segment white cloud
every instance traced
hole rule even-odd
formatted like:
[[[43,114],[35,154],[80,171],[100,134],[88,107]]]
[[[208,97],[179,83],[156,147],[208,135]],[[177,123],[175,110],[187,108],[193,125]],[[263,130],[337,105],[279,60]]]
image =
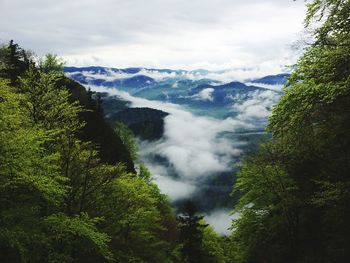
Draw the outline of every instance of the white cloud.
[[[271,107],[277,102],[279,95],[271,90],[256,91],[246,100],[239,102],[235,99],[232,107],[239,113],[235,117],[221,120],[200,116],[196,116],[185,110],[179,105],[134,97],[127,93],[113,89],[102,87],[91,86],[92,90],[103,92],[108,92],[112,95],[117,95],[131,102],[133,107],[148,107],[165,111],[169,113],[165,120],[165,129],[163,138],[154,142],[141,142],[140,151],[140,158],[147,166],[153,175],[156,182],[162,191],[168,195],[172,202],[190,198],[201,191],[205,180],[222,172],[232,170],[232,159],[242,154],[240,147],[245,143],[219,136],[221,132],[233,132],[242,128],[247,129],[253,129],[270,114]],[[221,235],[228,235],[232,220],[238,218],[238,214],[231,215],[227,209],[218,209],[205,214],[205,220]],[[161,163],[153,161],[156,155],[165,157],[169,163]]]
[[[207,101],[213,101],[212,92],[213,94],[214,90],[213,88],[206,88],[202,90],[199,93],[194,95],[193,98],[200,100]]]
[[[95,79],[102,79],[106,81],[112,81],[116,79],[123,79],[130,78],[137,75],[145,75],[157,81],[162,81],[168,79],[172,79],[175,81],[172,86],[174,88],[178,88],[177,78],[183,78],[193,80],[209,79],[216,82],[227,83],[234,81],[239,81],[244,82],[253,79],[262,77],[273,74],[279,74],[290,70],[282,66],[268,65],[263,68],[258,67],[242,68],[237,68],[228,70],[214,71],[209,71],[201,73],[194,71],[165,72],[157,69],[148,69],[142,68],[138,73],[126,73],[122,71],[116,71],[106,68],[107,72],[102,74],[91,71],[83,71],[82,74],[88,78]],[[246,84],[277,91],[281,91],[283,85],[270,85],[259,83],[252,83],[248,81]],[[212,89],[208,88],[197,94],[196,98],[204,100],[211,100]],[[68,77],[77,73],[66,73]],[[213,85],[217,85],[217,83],[213,83]]]
[[[197,186],[195,185],[191,185],[191,183],[187,181],[174,180],[174,179],[170,177],[165,175],[163,176],[157,176],[156,174],[155,179],[157,184],[164,194],[165,193],[169,197],[171,201],[176,201],[188,198],[188,197],[193,195],[197,188]]]
[[[43,0],[24,1],[20,0],[2,0],[0,12],[0,38],[3,42],[13,38],[26,48],[34,50],[40,55],[49,52],[57,53],[63,56],[70,65],[86,65],[97,64],[117,67],[140,66],[148,67],[197,68],[222,69],[258,65],[263,67],[264,63],[283,65],[292,63],[288,45],[292,44],[301,30],[305,12],[304,1],[258,0],[247,1],[239,0],[196,0],[192,1],[178,0],[150,0],[146,2],[142,0],[123,1],[119,0],[78,0],[74,1],[66,0],[57,1]]]
[[[183,109],[179,105],[148,100],[131,96],[128,93],[112,89],[91,86],[93,90],[106,91],[113,95],[117,95],[131,102],[133,107],[148,107],[165,111],[171,114],[165,118],[165,140],[149,145],[153,153],[157,153],[168,158],[176,171],[184,177],[193,178],[229,170],[232,157],[240,154],[239,150],[235,148],[233,144],[222,138],[216,137],[219,133],[227,131],[232,132],[243,127],[248,128],[253,127],[246,123],[229,118],[223,120],[219,120],[207,117],[197,116]],[[147,152],[147,144],[142,147]]]
[[[161,72],[157,70],[153,70],[143,69],[137,74],[145,75],[150,77],[158,81],[168,78],[175,78],[177,74],[174,72]]]
[[[185,73],[184,75],[187,79],[196,80],[200,79],[205,78],[221,82],[222,83],[226,83],[234,81],[240,81],[242,82],[251,79],[263,77],[270,74],[278,74],[287,70],[288,69],[284,66],[289,63],[286,63],[281,65],[279,61],[270,61],[264,62],[261,66],[247,67],[234,67],[228,63],[223,65],[212,65],[206,64],[203,68],[215,70],[208,73],[209,74],[202,75],[194,74],[190,72]]]
[[[165,119],[164,135],[163,139],[155,142],[145,143],[140,148],[140,159],[145,162],[155,176],[157,182],[162,190],[170,196],[171,200],[177,200],[190,197],[195,192],[200,189],[201,185],[199,181],[214,175],[232,170],[232,159],[241,155],[241,150],[242,142],[229,139],[219,135],[224,132],[233,132],[242,129],[252,129],[256,128],[257,120],[265,120],[269,113],[268,107],[272,106],[278,98],[274,91],[268,90],[253,93],[248,100],[232,105],[239,114],[234,118],[229,118],[222,120],[201,116],[197,116],[185,110],[179,105],[174,104],[148,100],[131,96],[128,93],[112,89],[91,86],[92,90],[109,92],[112,95],[117,95],[131,102],[133,107],[148,107],[161,110],[170,113]],[[169,161],[169,165],[165,164],[155,164],[150,156],[157,155],[164,157]],[[179,176],[173,179],[169,174],[170,167]]]
[[[269,90],[278,91],[282,91],[282,90],[284,86],[285,85],[273,85],[269,84],[259,83],[246,82],[245,84],[248,85],[264,88]]]
[[[144,156],[149,148],[146,148],[146,150],[140,152],[141,157],[146,163],[148,168],[152,173],[153,178],[159,187],[162,191],[164,193],[169,197],[172,202],[187,198],[195,193],[197,187],[193,181],[187,180],[183,180],[172,178],[168,173],[166,167],[147,161],[147,157]]]
[[[240,216],[236,213],[232,215],[231,216],[231,212],[229,210],[221,209],[219,210],[215,210],[205,215],[204,219],[215,229],[218,234],[223,235],[228,235],[230,232],[229,228],[230,228],[232,224],[232,220],[234,220],[238,218]]]
[[[264,91],[257,91],[251,94],[249,99],[233,104],[233,108],[235,112],[238,112],[238,116],[235,118],[239,121],[252,123],[255,120],[266,120],[268,116],[269,116],[273,106],[277,103],[281,95],[271,90],[266,90]]]

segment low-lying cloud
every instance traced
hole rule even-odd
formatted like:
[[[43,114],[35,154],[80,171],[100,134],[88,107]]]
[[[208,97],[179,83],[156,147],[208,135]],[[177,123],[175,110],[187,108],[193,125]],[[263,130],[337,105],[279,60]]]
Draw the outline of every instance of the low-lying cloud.
[[[197,116],[185,110],[179,105],[157,101],[149,100],[132,96],[126,92],[102,87],[92,87],[93,90],[102,92],[103,91],[108,92],[112,95],[116,95],[131,102],[131,107],[148,107],[165,111],[169,113],[165,120],[164,135],[162,139],[155,142],[144,142],[140,148],[140,157],[142,161],[146,162],[163,192],[167,193],[172,201],[188,198],[197,191],[200,186],[197,182],[204,179],[217,174],[231,171],[233,166],[232,160],[238,158],[242,153],[241,147],[242,143],[219,135],[226,132],[233,133],[240,130],[252,130],[257,128],[257,119],[261,119],[265,120],[268,115],[273,104],[277,101],[278,97],[275,92],[269,90],[252,93],[248,100],[233,102],[233,108],[239,114],[234,118],[230,117],[223,120],[202,116]],[[169,164],[155,164],[150,156],[158,155],[168,160]],[[179,176],[176,178],[169,176],[168,165]]]
[[[208,101],[213,101],[212,92],[213,94],[214,90],[213,88],[208,88],[201,90],[198,94],[194,95],[194,98],[199,100]]]
[[[156,69],[150,69],[142,68],[136,73],[128,73],[121,71],[117,71],[106,68],[107,73],[100,74],[93,71],[82,71],[83,75],[89,79],[101,79],[107,81],[112,81],[118,79],[127,79],[139,75],[143,75],[151,78],[157,81],[163,81],[169,79],[174,79],[174,88],[177,87],[176,79],[187,79],[195,81],[207,79],[224,84],[234,81],[246,82],[247,85],[258,86],[267,89],[278,91],[282,89],[283,85],[271,85],[248,82],[250,80],[262,77],[271,74],[277,74],[283,72],[289,72],[291,71],[283,66],[270,65],[263,68],[258,67],[244,68],[236,68],[217,71],[187,71],[183,70],[177,71],[163,71]],[[200,95],[204,96],[207,95],[206,99],[209,99],[209,89]],[[68,77],[77,73],[67,73]]]
[[[226,209],[218,209],[220,210],[215,210],[205,215],[205,219],[215,230],[218,234],[223,235],[227,235],[231,232],[229,230],[232,225],[232,221],[238,218],[240,214],[234,213],[236,214],[231,214],[231,211]]]
[[[260,83],[258,83],[247,82],[244,84],[252,86],[259,87],[266,89],[281,92],[284,86],[285,85],[279,85],[273,84],[275,85]]]
[[[253,123],[255,121],[260,120],[262,121],[267,120],[268,115],[269,116],[273,106],[277,103],[280,97],[280,94],[275,92],[271,90],[266,90],[264,91],[257,91],[250,94],[250,98],[241,102],[233,104],[233,110],[238,113],[236,119],[243,122]]]
[[[111,95],[116,95],[130,102],[132,107],[148,107],[165,111],[170,114],[165,118],[164,136],[159,140],[154,142],[142,141],[140,146],[139,159],[145,163],[153,175],[155,181],[163,193],[167,194],[171,201],[175,202],[202,195],[205,187],[214,187],[208,185],[209,179],[214,177],[223,172],[233,171],[233,161],[241,156],[244,142],[220,135],[224,133],[234,133],[235,131],[261,129],[267,123],[260,123],[265,121],[270,112],[272,107],[277,101],[280,94],[268,89],[254,92],[250,94],[248,99],[232,98],[232,107],[237,115],[222,120],[201,116],[197,116],[183,109],[180,105],[134,97],[125,92],[103,87],[91,86],[92,90],[100,92],[107,92]],[[231,215],[228,208],[217,208],[216,210],[207,212],[204,219],[221,235],[227,235],[233,219],[238,218],[237,214]],[[156,161],[157,156],[164,158],[165,162]]]
[[[169,175],[169,170],[165,166],[157,164],[148,159],[148,155],[147,150],[150,150],[150,147],[146,147],[148,148],[140,153],[140,157],[143,161],[147,163],[147,167],[152,173],[152,175],[157,184],[164,194],[165,193],[172,201],[176,201],[188,198],[188,197],[193,195],[196,191],[196,185],[194,181],[179,179],[181,178],[174,178]],[[149,154],[154,154],[153,152]]]

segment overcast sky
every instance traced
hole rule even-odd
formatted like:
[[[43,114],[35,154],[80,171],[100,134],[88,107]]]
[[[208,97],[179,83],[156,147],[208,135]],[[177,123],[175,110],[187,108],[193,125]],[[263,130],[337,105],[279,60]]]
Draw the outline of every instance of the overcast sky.
[[[305,12],[304,1],[278,0],[122,0],[0,0],[0,41],[4,42],[13,39],[26,49],[30,49],[41,55],[50,52],[63,56],[69,65],[99,65],[119,67],[142,66],[147,67],[192,69],[196,68],[217,69],[226,69],[244,67],[269,67],[274,68],[292,63],[296,56],[290,47],[302,31]]]

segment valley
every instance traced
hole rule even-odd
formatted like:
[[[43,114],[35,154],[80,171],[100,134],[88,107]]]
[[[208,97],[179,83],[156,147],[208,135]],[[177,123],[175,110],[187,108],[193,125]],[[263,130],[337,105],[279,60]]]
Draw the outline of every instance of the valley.
[[[143,163],[149,168],[162,192],[166,193],[176,209],[186,200],[194,201],[202,213],[206,215],[206,220],[213,224],[214,228],[222,234],[226,234],[231,223],[229,213],[230,209],[237,201],[238,195],[230,196],[240,160],[257,149],[257,144],[268,137],[265,131],[268,116],[282,94],[282,87],[288,74],[271,75],[239,82],[233,79],[225,84],[221,78],[226,72],[213,72],[202,70],[193,71],[158,69],[129,68],[125,69],[114,69],[99,67],[87,67],[83,68],[65,67],[66,75],[100,95],[105,116],[110,123],[121,122],[130,128],[137,137],[138,147],[138,162]]]

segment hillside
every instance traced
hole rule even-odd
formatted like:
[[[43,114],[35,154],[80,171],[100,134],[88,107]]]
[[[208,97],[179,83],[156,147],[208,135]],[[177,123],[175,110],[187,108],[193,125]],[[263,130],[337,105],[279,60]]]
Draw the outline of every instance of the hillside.
[[[154,140],[159,139],[163,136],[164,130],[164,118],[169,114],[159,110],[148,108],[127,108],[120,111],[113,113],[109,114],[108,120],[112,122],[121,122],[131,129],[135,135],[145,140]]]
[[[66,77],[63,77],[57,82],[58,88],[64,88],[68,89],[71,95],[70,97],[72,102],[77,101],[85,110],[79,114],[79,119],[86,124],[79,133],[78,135],[81,140],[94,142],[98,148],[102,161],[110,164],[114,164],[120,162],[124,163],[126,166],[128,171],[135,173],[134,164],[127,150],[120,139],[113,130],[113,128],[105,121],[102,106],[98,104],[99,102],[94,99],[92,93],[86,90],[84,86]]]

